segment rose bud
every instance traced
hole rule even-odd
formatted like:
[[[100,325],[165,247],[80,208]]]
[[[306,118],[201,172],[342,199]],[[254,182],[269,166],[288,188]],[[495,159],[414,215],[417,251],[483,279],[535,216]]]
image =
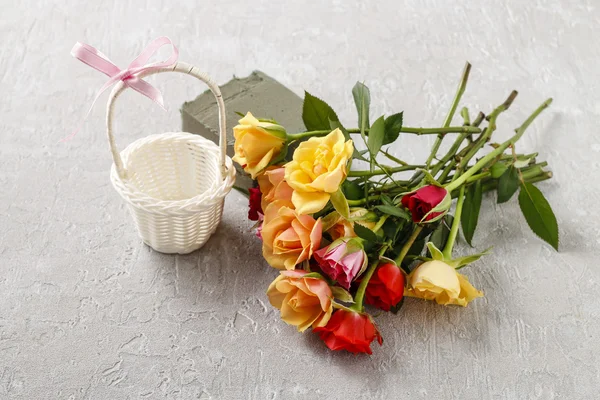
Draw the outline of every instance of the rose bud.
[[[273,161],[281,154],[287,139],[287,135],[285,129],[281,126],[271,122],[261,121],[248,112],[233,129],[235,141],[234,148],[235,154],[233,160],[242,166],[247,173],[254,179]]]
[[[432,300],[442,305],[456,305],[465,306],[474,299],[483,296],[483,293],[474,288],[465,276],[458,273],[455,268],[442,261],[436,260],[421,263],[408,277],[408,285],[405,292],[405,296],[420,298],[427,300]]]
[[[374,306],[386,311],[390,311],[391,307],[395,306],[402,300],[404,293],[405,279],[404,274],[397,265],[390,263],[386,263],[378,267],[368,283],[366,290],[366,303]]]
[[[348,290],[352,281],[366,268],[368,261],[366,254],[361,243],[360,239],[350,238],[343,238],[333,242],[331,245],[324,247],[314,252],[314,257],[323,272],[333,280],[337,281],[339,285]]]
[[[353,353],[365,353],[372,354],[370,346],[371,342],[376,339],[381,346],[382,340],[379,332],[368,315],[341,309],[334,312],[328,323],[323,327],[314,328],[314,332],[318,334],[325,343],[328,348],[332,350],[346,350]]]
[[[433,222],[444,216],[449,210],[451,203],[451,195],[445,188],[432,185],[427,185],[413,192],[407,194],[402,197],[402,205],[410,211],[412,215],[413,222],[418,223],[429,222]]]
[[[267,293],[270,303],[275,307],[281,310],[281,318],[284,322],[297,327],[298,331],[302,332],[311,326],[314,328],[326,325],[330,318],[333,310],[332,303],[332,292],[327,283],[323,279],[316,277],[306,277],[307,272],[300,270],[284,271],[272,282],[267,291]]]
[[[262,174],[257,177],[258,184],[263,195],[261,205],[262,209],[265,210],[269,204],[277,200],[284,200],[291,201],[292,193],[292,188],[284,181],[285,169],[282,167],[271,167]]]
[[[254,221],[258,221],[263,212],[261,205],[261,192],[259,188],[249,188],[249,204],[248,219]]]

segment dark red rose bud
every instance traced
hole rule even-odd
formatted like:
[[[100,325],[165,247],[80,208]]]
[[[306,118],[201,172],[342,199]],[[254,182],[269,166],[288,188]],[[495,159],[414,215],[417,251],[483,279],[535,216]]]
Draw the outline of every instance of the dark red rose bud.
[[[451,199],[446,189],[437,186],[429,185],[421,188],[414,192],[404,195],[401,201],[403,206],[407,208],[411,212],[413,221],[416,222],[426,222],[446,213],[450,207]],[[442,209],[438,211],[429,213],[431,210],[437,207],[439,205]]]
[[[328,348],[332,350],[346,350],[353,353],[365,353],[372,354],[370,346],[371,342],[376,339],[381,346],[382,340],[379,332],[368,315],[341,309],[334,312],[326,326],[314,328],[314,332],[318,333],[320,337],[325,343]]]
[[[366,291],[366,303],[374,306],[386,311],[390,311],[391,307],[395,306],[402,300],[404,293],[405,281],[405,277],[399,267],[391,263],[387,263],[379,266],[369,281]]]
[[[249,205],[248,218],[253,221],[259,221],[259,214],[263,215],[263,211],[261,205],[261,192],[259,188],[249,188]]]

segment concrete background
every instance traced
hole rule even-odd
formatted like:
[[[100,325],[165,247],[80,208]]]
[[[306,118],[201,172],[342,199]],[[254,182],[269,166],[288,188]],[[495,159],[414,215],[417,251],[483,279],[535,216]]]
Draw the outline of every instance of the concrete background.
[[[594,0],[479,1],[412,0],[332,1],[101,1],[2,1],[0,60],[0,386],[1,399],[271,399],[316,398],[339,399],[596,399],[599,387],[599,288],[600,226],[598,182],[600,143],[597,132],[599,116],[600,4]],[[488,111],[515,88],[521,92],[512,109],[499,119],[499,137],[506,137],[545,97],[554,96],[555,102],[527,133],[518,150],[537,150],[551,164],[556,178],[540,185],[556,212],[561,231],[561,250],[558,254],[531,234],[514,201],[499,206],[488,195],[475,242],[478,250],[494,244],[494,252],[465,271],[475,285],[487,294],[467,308],[445,308],[419,301],[408,301],[401,315],[381,315],[376,318],[386,342],[371,357],[329,352],[313,334],[300,335],[281,322],[263,292],[276,274],[260,259],[260,246],[245,218],[245,200],[234,192],[228,197],[223,222],[214,238],[201,251],[185,256],[160,255],[141,245],[124,206],[109,184],[110,157],[104,134],[104,106],[99,104],[75,140],[57,143],[76,127],[105,77],[71,58],[68,53],[77,39],[94,45],[119,65],[125,66],[152,38],[168,34],[180,46],[182,59],[199,65],[221,83],[259,68],[300,94],[304,88],[330,102],[348,127],[356,123],[350,90],[356,80],[364,80],[372,90],[373,116],[404,109],[406,125],[434,126],[442,122],[465,59],[474,65],[464,102],[472,109]],[[184,77],[154,79],[172,110],[166,114],[137,93],[127,93],[118,106],[117,140],[122,147],[143,135],[179,127],[178,107],[206,88]],[[433,138],[406,138],[393,150],[410,161],[424,156]],[[459,253],[470,250],[462,242]]]

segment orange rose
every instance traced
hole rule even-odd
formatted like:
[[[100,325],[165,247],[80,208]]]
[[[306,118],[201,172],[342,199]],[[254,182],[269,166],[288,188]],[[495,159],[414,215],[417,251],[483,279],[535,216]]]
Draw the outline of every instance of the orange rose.
[[[272,282],[267,291],[270,303],[281,311],[281,318],[284,322],[297,327],[298,331],[302,332],[312,326],[313,328],[325,326],[331,317],[333,309],[331,298],[333,297],[331,289],[323,279],[316,277],[304,277],[308,273],[299,269],[292,271],[282,271],[279,276]]]
[[[267,170],[264,174],[260,175],[257,179],[262,195],[261,205],[263,210],[265,210],[269,204],[276,200],[286,200],[291,201],[292,193],[293,191],[284,179],[285,173],[285,169],[282,167],[276,167]]]
[[[269,264],[275,268],[293,270],[296,265],[310,258],[315,250],[319,248],[322,236],[322,226],[321,219],[316,220],[308,215],[299,215],[294,209],[290,201],[278,200],[267,206],[261,232],[263,243],[263,256]]]

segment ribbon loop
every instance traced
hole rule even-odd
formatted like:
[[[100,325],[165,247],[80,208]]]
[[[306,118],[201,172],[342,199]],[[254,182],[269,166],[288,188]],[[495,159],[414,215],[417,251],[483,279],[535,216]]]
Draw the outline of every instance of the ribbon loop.
[[[161,108],[165,109],[162,95],[160,91],[139,77],[138,75],[144,72],[156,70],[174,65],[178,59],[179,53],[177,48],[168,37],[159,37],[146,46],[142,52],[131,62],[127,68],[122,70],[109,60],[107,56],[88,44],[77,42],[71,51],[71,55],[91,67],[105,74],[110,78],[100,89],[96,95],[81,124],[87,119],[99,97],[109,88],[118,82],[123,81],[126,86],[136,91],[149,98],[159,105]],[[164,45],[171,45],[173,50],[169,58],[165,60],[148,64],[148,60]],[[77,130],[64,140],[70,139],[80,130],[81,125]]]

